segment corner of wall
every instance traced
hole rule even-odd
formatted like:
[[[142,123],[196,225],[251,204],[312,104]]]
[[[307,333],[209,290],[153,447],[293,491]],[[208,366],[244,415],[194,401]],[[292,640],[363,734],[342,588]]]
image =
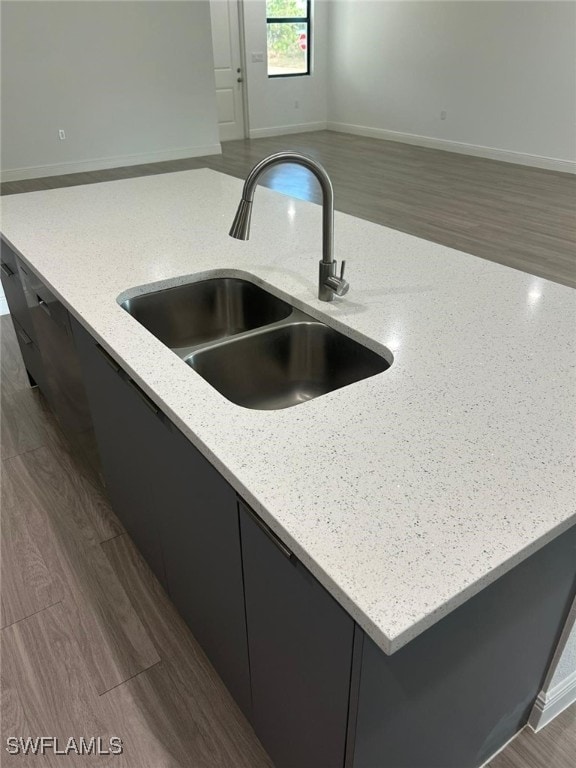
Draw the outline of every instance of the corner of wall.
[[[576,670],[562,682],[546,692],[542,691],[538,697],[529,718],[529,725],[536,732],[540,731],[569,706],[576,702]]]
[[[576,598],[570,612],[544,683],[543,688],[538,697],[529,718],[529,725],[536,732],[540,730],[550,722],[569,706],[576,702]]]

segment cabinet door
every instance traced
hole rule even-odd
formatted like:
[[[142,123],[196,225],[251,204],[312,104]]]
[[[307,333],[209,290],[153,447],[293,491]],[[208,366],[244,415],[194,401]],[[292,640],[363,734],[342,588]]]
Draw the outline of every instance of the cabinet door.
[[[172,426],[159,446],[155,491],[160,522],[168,591],[171,598],[244,713],[250,718],[251,705],[238,512],[235,492],[218,472],[180,432]]]
[[[31,384],[37,384],[44,391],[45,387],[44,368],[38,347],[19,269],[17,256],[2,239],[0,246],[1,281],[8,304],[25,367]]]
[[[151,483],[158,470],[155,461],[155,445],[163,438],[165,429],[157,410],[141,391],[129,380],[114,361],[76,321],[72,320],[73,331],[80,360],[106,485],[114,510],[161,583],[165,583],[157,516],[151,493]]]
[[[18,268],[18,261],[16,255],[2,239],[0,245],[1,282],[7,300],[11,315],[18,323],[28,337],[34,339],[34,334],[22,283]]]
[[[44,368],[40,352],[34,340],[19,324],[15,317],[12,317],[13,324],[23,360],[29,379],[31,386],[38,385],[43,393],[45,390]]]
[[[275,542],[274,535],[242,504],[240,514],[254,727],[277,768],[340,768],[344,765],[354,626],[351,618],[297,560]]]
[[[63,305],[48,289],[37,276],[21,264],[20,271],[29,314],[32,320],[34,336],[42,359],[43,379],[39,384],[60,424],[66,431],[74,433],[83,432],[91,428],[91,420],[76,348],[73,340],[69,313]]]

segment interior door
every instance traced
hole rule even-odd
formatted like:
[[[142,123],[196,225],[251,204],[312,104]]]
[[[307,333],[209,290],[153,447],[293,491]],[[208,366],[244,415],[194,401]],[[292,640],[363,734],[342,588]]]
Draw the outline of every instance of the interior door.
[[[210,0],[212,33],[218,117],[221,142],[245,138],[243,81],[244,77],[241,60],[239,16],[238,0]]]

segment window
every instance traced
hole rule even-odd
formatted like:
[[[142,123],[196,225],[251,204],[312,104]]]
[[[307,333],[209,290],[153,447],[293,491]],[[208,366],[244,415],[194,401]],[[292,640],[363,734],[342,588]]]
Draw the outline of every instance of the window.
[[[267,28],[267,60],[269,77],[286,77],[310,74],[310,49],[311,45],[310,28],[310,10],[311,0],[266,0]]]

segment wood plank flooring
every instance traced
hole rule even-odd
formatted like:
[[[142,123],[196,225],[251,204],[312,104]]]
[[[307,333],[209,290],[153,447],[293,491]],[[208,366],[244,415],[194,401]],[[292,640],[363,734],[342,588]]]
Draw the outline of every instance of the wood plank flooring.
[[[108,505],[89,434],[73,441],[61,433],[38,391],[29,389],[9,316],[0,319],[2,501],[1,512],[2,596],[0,622],[2,697],[0,762],[9,768],[62,765],[64,757],[7,756],[4,739],[11,735],[98,736],[123,738],[124,755],[113,757],[66,757],[69,765],[119,766],[123,768],[271,768],[271,764],[253,732]],[[576,285],[576,180],[566,175],[369,139],[323,132],[226,144],[222,156],[4,184],[3,195],[206,166],[242,177],[256,160],[277,149],[290,147],[318,157],[334,179],[338,209],[570,285]],[[576,708],[575,704],[537,736],[527,729],[490,764],[490,768],[576,768]],[[267,185],[306,199],[319,200],[315,184],[299,167],[278,168],[265,179]]]
[[[525,728],[517,738],[485,768],[573,768],[576,764],[576,703],[562,713],[542,730],[536,734],[529,728]]]
[[[207,167],[243,178],[255,162],[270,153],[283,149],[293,149],[309,154],[324,164],[333,181],[338,210],[567,285],[576,286],[576,176],[393,142],[326,131],[224,143],[221,155],[2,184],[2,195],[203,167]],[[299,166],[282,166],[271,170],[262,181],[266,185],[299,198],[320,202],[320,191],[312,176]]]

